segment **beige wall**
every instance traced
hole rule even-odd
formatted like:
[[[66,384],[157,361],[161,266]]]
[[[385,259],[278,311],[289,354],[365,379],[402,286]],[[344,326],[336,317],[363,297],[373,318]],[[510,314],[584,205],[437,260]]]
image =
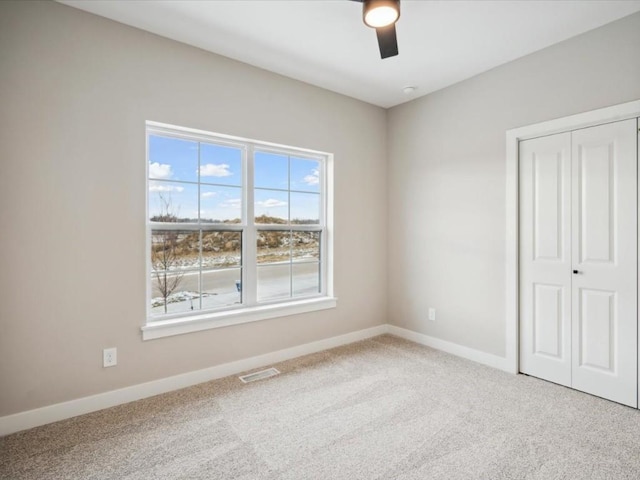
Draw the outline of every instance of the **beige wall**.
[[[640,98],[640,13],[388,111],[51,2],[0,2],[0,410],[1,416],[219,364],[365,328],[387,322],[496,355],[504,355],[505,175],[505,131],[511,128]],[[336,191],[335,289],[340,302],[337,309],[143,342],[139,330],[145,319],[144,120],[158,121],[335,153]],[[101,368],[101,350],[117,345],[120,365],[109,369]],[[437,307],[437,322],[427,322],[427,307]]]
[[[385,110],[51,2],[0,2],[0,381],[0,416],[232,361],[386,323],[386,114]],[[151,120],[335,153],[335,291],[339,299],[337,309],[142,342],[140,328],[145,320],[145,175],[144,120]],[[118,346],[119,362],[116,368],[102,369],[102,348]]]
[[[505,356],[505,130],[628,101],[640,99],[640,14],[636,14],[533,54],[417,100],[391,109],[388,114],[389,224],[389,321],[396,325],[499,356]],[[426,320],[429,306],[437,309],[436,323]]]

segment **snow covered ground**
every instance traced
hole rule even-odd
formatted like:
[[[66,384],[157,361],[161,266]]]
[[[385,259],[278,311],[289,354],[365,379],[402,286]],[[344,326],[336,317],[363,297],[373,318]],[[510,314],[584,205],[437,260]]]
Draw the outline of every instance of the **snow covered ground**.
[[[204,310],[236,305],[241,303],[241,295],[235,283],[240,281],[241,269],[225,269],[223,270],[202,272],[203,296],[199,295],[199,289],[200,276],[199,272],[185,272],[177,290],[168,298],[167,314]],[[293,263],[293,278],[289,277],[289,264],[272,264],[259,267],[258,272],[258,301],[265,301],[289,297],[290,288],[293,288],[294,297],[310,295],[318,292],[319,288],[318,263]],[[164,315],[164,301],[162,297],[155,296],[152,300],[152,315]]]

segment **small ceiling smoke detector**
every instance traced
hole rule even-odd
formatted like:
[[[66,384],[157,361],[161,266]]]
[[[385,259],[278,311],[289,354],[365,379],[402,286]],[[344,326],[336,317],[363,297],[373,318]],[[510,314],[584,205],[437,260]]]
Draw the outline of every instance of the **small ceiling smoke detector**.
[[[403,88],[403,92],[406,94],[410,94],[414,92],[415,91],[417,87],[413,86],[407,86]]]

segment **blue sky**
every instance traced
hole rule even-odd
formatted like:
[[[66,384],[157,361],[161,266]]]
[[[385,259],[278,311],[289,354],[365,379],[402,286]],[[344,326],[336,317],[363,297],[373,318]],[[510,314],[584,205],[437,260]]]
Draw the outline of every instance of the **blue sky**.
[[[227,220],[241,217],[242,151],[236,148],[175,138],[150,135],[149,140],[149,203],[150,217],[159,214],[159,194],[171,199],[173,212],[180,217],[198,218],[198,186],[187,182],[200,182],[200,213],[202,218]],[[286,219],[291,211],[291,218],[318,219],[319,211],[319,161],[264,152],[256,152],[254,165],[255,175],[255,212],[257,216],[265,214]],[[298,192],[279,191],[275,189],[286,190],[290,187]]]

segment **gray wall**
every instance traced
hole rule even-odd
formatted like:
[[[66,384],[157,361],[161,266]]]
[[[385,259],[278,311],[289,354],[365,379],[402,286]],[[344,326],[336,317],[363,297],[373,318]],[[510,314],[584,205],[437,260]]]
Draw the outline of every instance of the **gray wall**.
[[[640,99],[640,14],[635,14],[500,67],[412,102],[391,109],[388,116],[389,224],[389,320],[392,324],[499,356],[505,356],[505,133],[509,129],[629,101]],[[426,320],[429,306],[437,309],[436,323]]]
[[[504,355],[505,167],[505,131],[511,128],[640,98],[640,13],[391,110],[384,110],[51,2],[0,2],[0,381],[0,416],[220,364],[365,328],[387,322],[493,354]],[[145,319],[144,120],[158,121],[335,153],[335,289],[340,302],[337,309],[143,342],[139,330]],[[101,349],[117,345],[120,365],[109,369],[101,368]],[[438,319],[434,324],[425,320],[428,306],[437,307]]]
[[[385,110],[51,2],[0,2],[0,344],[0,416],[232,361],[386,323],[386,114]],[[335,153],[335,291],[340,300],[336,309],[142,342],[140,328],[145,323],[145,119]],[[116,368],[102,369],[102,348],[118,346],[119,362]]]

